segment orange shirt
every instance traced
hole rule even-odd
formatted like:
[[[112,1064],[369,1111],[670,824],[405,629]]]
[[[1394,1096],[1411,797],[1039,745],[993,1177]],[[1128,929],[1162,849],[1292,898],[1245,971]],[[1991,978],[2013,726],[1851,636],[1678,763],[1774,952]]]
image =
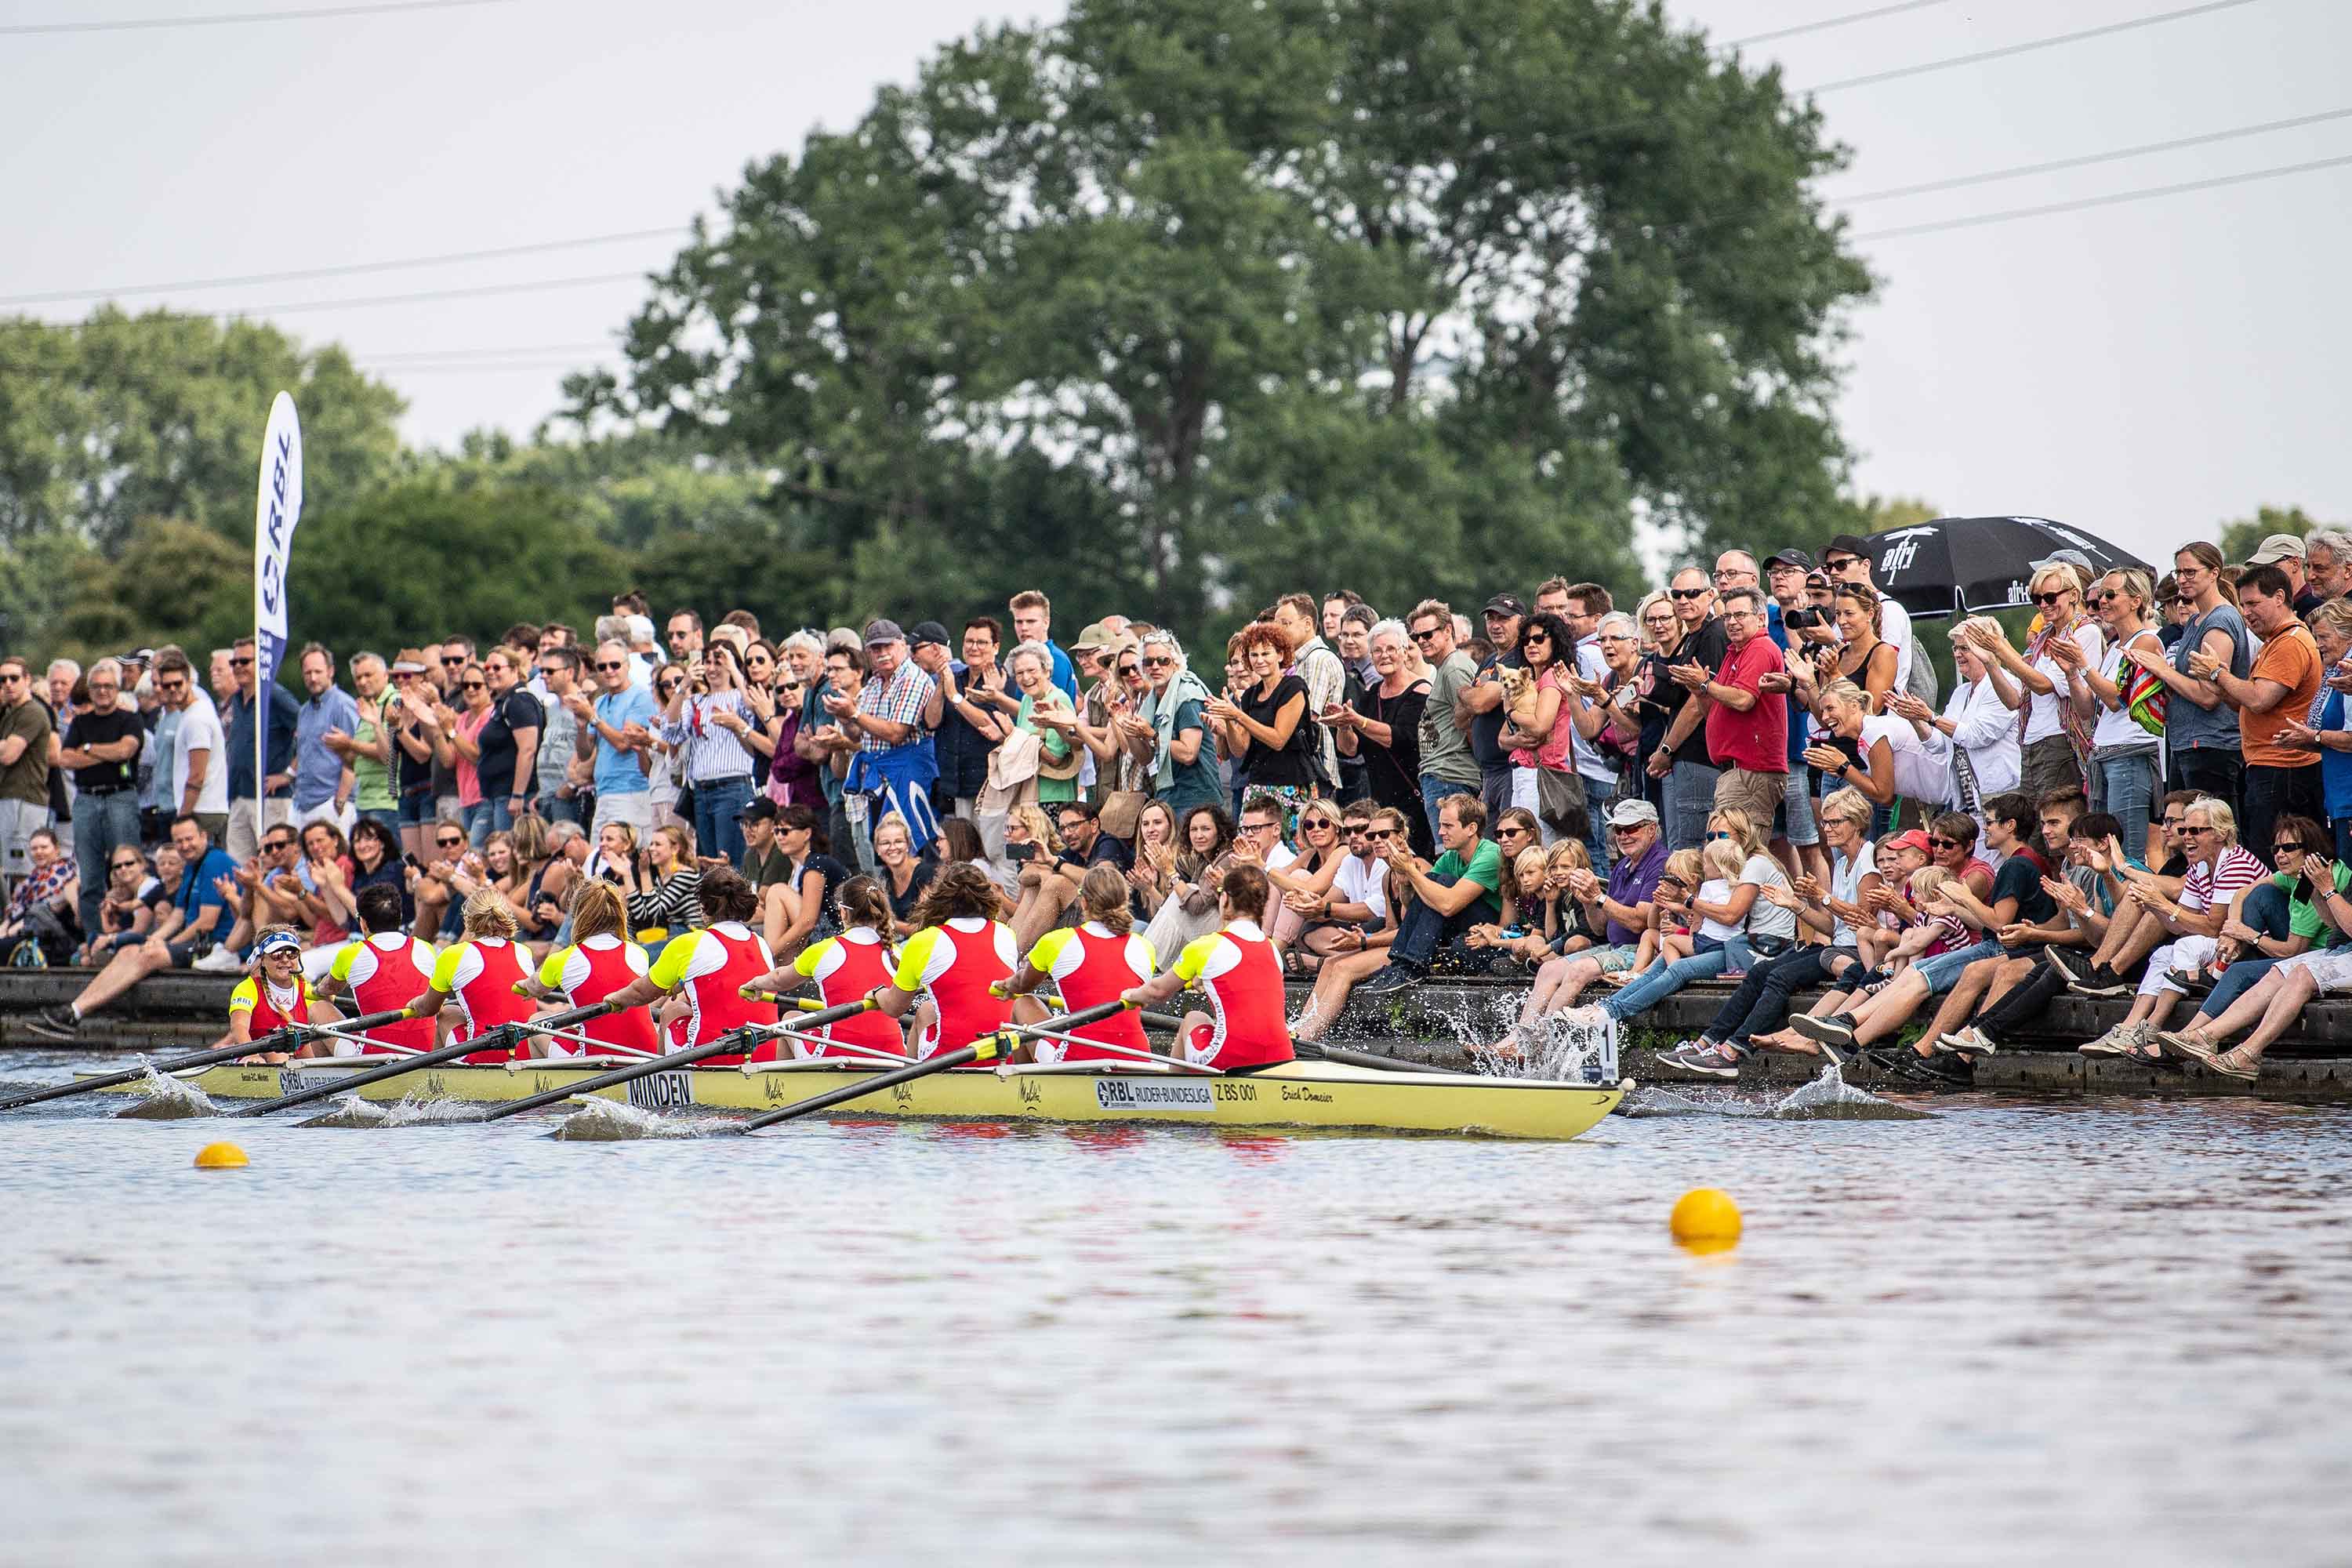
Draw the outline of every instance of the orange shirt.
[[[2310,630],[2298,621],[2265,642],[2249,674],[2248,679],[2276,681],[2288,689],[2286,697],[2265,713],[2242,708],[2239,712],[2244,763],[2275,767],[2317,766],[2316,753],[2279,745],[2277,739],[2287,721],[2305,721],[2321,686],[2324,665]]]

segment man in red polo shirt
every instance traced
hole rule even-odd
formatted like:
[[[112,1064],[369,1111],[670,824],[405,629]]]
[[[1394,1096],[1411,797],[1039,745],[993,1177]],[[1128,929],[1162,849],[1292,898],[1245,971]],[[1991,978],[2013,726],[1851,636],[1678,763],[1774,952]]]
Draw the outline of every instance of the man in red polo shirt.
[[[1713,800],[1717,810],[1737,805],[1768,833],[1782,797],[1787,773],[1787,693],[1792,687],[1780,651],[1768,634],[1763,600],[1756,589],[1741,586],[1721,595],[1721,621],[1727,650],[1720,668],[1711,675],[1696,663],[1673,668],[1675,680],[1709,699],[1705,734],[1711,759],[1720,770]]]

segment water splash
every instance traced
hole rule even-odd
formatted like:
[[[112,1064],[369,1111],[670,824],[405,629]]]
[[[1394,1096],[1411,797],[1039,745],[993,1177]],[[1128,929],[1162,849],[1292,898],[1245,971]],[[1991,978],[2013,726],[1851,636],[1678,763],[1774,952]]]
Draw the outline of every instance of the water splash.
[[[1474,1069],[1496,1076],[1580,1083],[1613,1083],[1618,1077],[1615,1045],[1605,1027],[1575,1023],[1555,1013],[1524,1025],[1513,1024],[1498,1042],[1517,1051],[1517,1057],[1498,1054],[1491,1046],[1456,1027],[1456,1041],[1471,1060]]]
[[[1932,1113],[1892,1103],[1845,1083],[1840,1067],[1830,1061],[1814,1079],[1798,1088],[1769,1108],[1766,1114],[1779,1120],[1936,1120]]]
[[[141,1098],[117,1113],[119,1119],[156,1120],[180,1120],[219,1115],[218,1107],[191,1081],[173,1078],[158,1071],[152,1064],[144,1064],[146,1075],[140,1086]]]
[[[615,1100],[597,1099],[587,1100],[550,1132],[551,1138],[565,1141],[603,1142],[694,1138],[740,1127],[740,1123],[730,1119],[715,1117],[672,1118]]]
[[[297,1124],[308,1128],[363,1129],[465,1123],[481,1120],[482,1108],[457,1100],[405,1098],[387,1105],[369,1101],[355,1093],[335,1098],[331,1110]]]

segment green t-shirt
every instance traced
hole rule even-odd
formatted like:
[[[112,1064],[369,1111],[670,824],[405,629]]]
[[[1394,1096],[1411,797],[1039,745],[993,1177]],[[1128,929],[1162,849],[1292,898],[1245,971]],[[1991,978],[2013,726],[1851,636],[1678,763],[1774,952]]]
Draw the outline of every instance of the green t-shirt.
[[[1438,878],[1450,876],[1471,881],[1486,890],[1474,903],[1485,905],[1489,919],[1498,920],[1501,912],[1501,900],[1498,891],[1502,868],[1499,847],[1494,841],[1482,837],[1465,869],[1458,853],[1449,849],[1440,856],[1432,867],[1432,877]]]
[[[1476,666],[1458,648],[1437,666],[1431,678],[1431,689],[1419,723],[1420,774],[1474,788],[1480,784],[1481,773],[1465,735],[1454,723],[1454,708],[1457,697],[1475,680]]]
[[[2344,940],[2340,932],[2322,916],[2315,903],[2304,897],[2309,886],[2303,878],[2277,874],[2269,882],[2289,898],[2290,933],[2308,939],[2315,947],[2327,947]],[[2334,865],[2334,882],[2338,892],[2352,890],[2352,868],[2339,862]]]
[[[353,805],[361,811],[390,811],[396,807],[390,764],[362,754],[351,760],[354,777]],[[374,743],[383,733],[383,706],[392,699],[388,690],[373,704],[362,698],[357,703],[360,720],[352,739],[364,743]]]

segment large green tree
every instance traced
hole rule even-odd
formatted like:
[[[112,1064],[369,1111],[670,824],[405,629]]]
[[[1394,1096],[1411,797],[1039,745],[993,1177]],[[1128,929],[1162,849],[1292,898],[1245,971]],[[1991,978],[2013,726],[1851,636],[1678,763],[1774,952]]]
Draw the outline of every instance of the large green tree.
[[[2284,508],[2263,505],[2252,518],[2226,521],[2221,525],[2218,543],[2226,561],[2245,562],[2256,552],[2264,537],[2284,532],[2302,539],[2324,526],[2299,506]]]
[[[1829,414],[1843,310],[1871,287],[1810,186],[1843,157],[1771,71],[1752,73],[1631,0],[1082,0],[1059,26],[987,28],[945,49],[843,135],[813,134],[801,154],[757,162],[670,268],[628,331],[626,374],[576,379],[572,414],[679,434],[780,475],[779,489],[818,511],[862,584],[915,579],[933,600],[982,601],[1011,578],[1065,593],[1116,578],[1131,606],[1187,628],[1288,587],[1354,585],[1384,604],[1565,572],[1634,587],[1633,521],[1645,516],[1701,546],[1839,517],[1844,454]],[[1042,506],[1038,465],[1065,481]]]

